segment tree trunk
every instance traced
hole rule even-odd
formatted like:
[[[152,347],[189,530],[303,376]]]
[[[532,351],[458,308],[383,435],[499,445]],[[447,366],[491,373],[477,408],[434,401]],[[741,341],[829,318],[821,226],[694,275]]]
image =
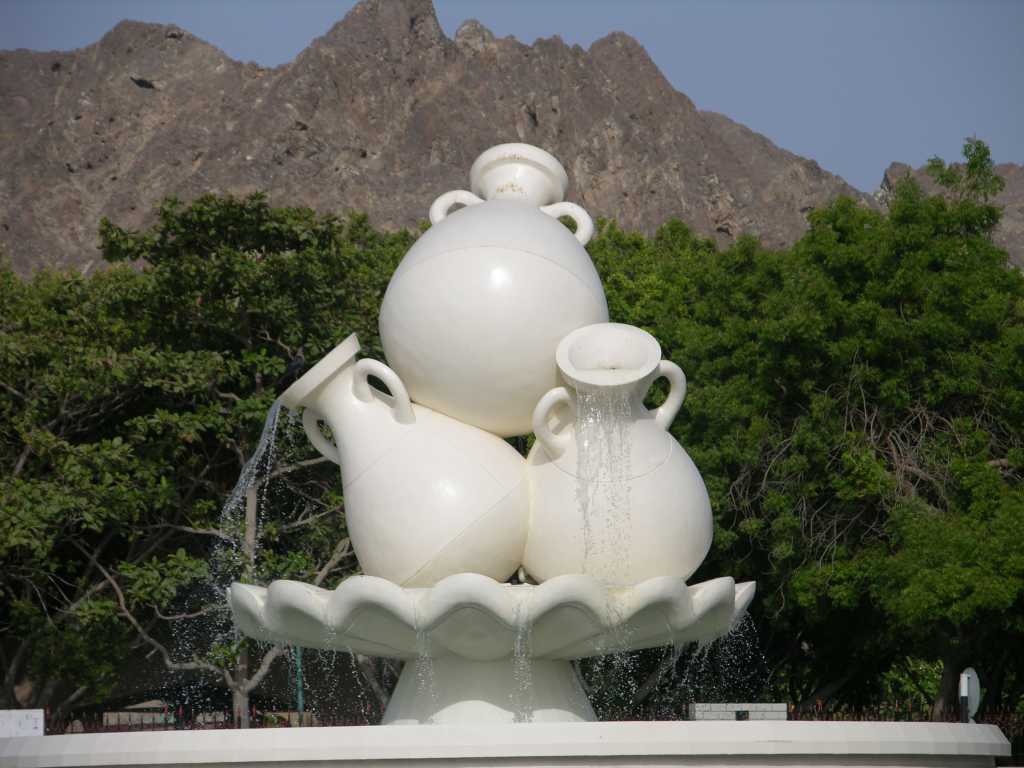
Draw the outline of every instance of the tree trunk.
[[[800,708],[812,707],[817,706],[819,702],[823,705],[827,704],[849,681],[852,677],[852,673],[848,672],[841,677],[826,682],[819,685],[810,695],[805,697],[799,704]]]
[[[257,485],[246,490],[245,519],[245,526],[243,534],[242,552],[244,559],[242,580],[250,583],[255,575],[258,499]],[[250,658],[248,649],[243,645],[239,653],[234,676],[233,699],[234,720],[236,728],[251,728],[250,715],[250,699],[248,691]]]
[[[942,673],[937,694],[931,709],[931,720],[937,722],[945,720],[948,712],[957,712],[959,697],[959,676],[961,669],[960,659],[954,650],[950,650],[944,655]]]
[[[375,697],[382,713],[386,708],[390,699],[390,695],[381,680],[375,661],[370,657],[360,654],[355,654],[355,658],[357,663],[357,667],[363,678],[370,688]]]
[[[12,709],[22,708],[22,703],[17,699],[16,686],[24,672],[23,668],[27,660],[32,638],[27,638],[21,641],[13,656],[9,661],[5,658],[6,667],[0,693],[0,707]]]
[[[234,688],[233,693],[233,703],[235,722],[236,728],[249,728],[251,725],[250,720],[249,699],[249,695],[245,690],[243,686],[239,685]]]
[[[999,661],[988,670],[984,671],[986,684],[985,688],[976,717],[983,717],[987,711],[999,710],[1002,700],[1007,668],[1012,664],[1012,660],[1007,658],[1007,654],[1003,653],[999,656]]]
[[[242,581],[251,582],[255,574],[258,500],[257,486],[255,485],[246,490],[245,521],[244,536],[242,550],[244,559]]]

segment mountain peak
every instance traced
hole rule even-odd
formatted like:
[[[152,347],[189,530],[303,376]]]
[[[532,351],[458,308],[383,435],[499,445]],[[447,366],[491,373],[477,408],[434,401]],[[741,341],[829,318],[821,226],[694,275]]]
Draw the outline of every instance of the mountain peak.
[[[842,194],[860,196],[840,179],[724,117],[700,112],[664,78],[641,44],[624,33],[611,33],[585,50],[552,37],[526,45],[509,37],[498,39],[478,21],[464,22],[452,42],[443,34],[430,0],[364,0],[292,62],[272,70],[242,64],[176,27],[124,21],[88,49],[60,54],[6,53],[0,60],[0,94],[11,109],[0,110],[0,190],[0,245],[21,273],[46,265],[79,268],[95,257],[96,226],[102,215],[132,230],[150,225],[159,200],[171,194],[187,201],[205,192],[241,194],[264,190],[273,204],[307,206],[323,212],[366,211],[378,227],[416,226],[439,193],[463,187],[475,156],[493,144],[520,141],[544,147],[562,161],[571,178],[571,196],[595,217],[614,218],[621,226],[650,233],[673,216],[724,245],[742,234],[756,234],[769,248],[793,242],[806,228],[806,212]]]
[[[101,49],[129,51],[139,46],[155,46],[167,41],[179,43],[191,43],[209,47],[213,46],[195,37],[176,25],[128,20],[122,20],[104,35],[100,39],[96,45]]]
[[[433,3],[429,0],[362,0],[347,13],[343,19],[333,26],[323,40],[333,45],[365,47],[377,47],[378,52],[388,59],[400,58],[410,53],[413,48],[430,48],[447,40],[437,18]]]
[[[493,43],[495,39],[494,34],[477,19],[468,19],[461,24],[457,30],[454,39],[456,44],[461,48],[468,49],[475,52],[479,52]]]

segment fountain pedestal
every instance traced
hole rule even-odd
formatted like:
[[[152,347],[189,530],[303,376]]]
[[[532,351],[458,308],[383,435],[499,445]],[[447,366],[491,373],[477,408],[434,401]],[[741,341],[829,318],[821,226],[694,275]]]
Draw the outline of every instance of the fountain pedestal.
[[[278,581],[265,588],[234,583],[229,596],[236,625],[247,635],[265,641],[350,651],[405,660],[406,664],[384,718],[384,723],[493,724],[522,721],[563,722],[594,720],[594,715],[570,661],[574,659],[712,639],[724,635],[745,611],[754,594],[754,582],[738,584],[726,577],[690,586],[678,577],[656,577],[631,587],[607,588],[592,577],[576,574],[556,577],[539,585],[508,585],[478,574],[454,574],[430,588],[403,588],[381,578],[353,576],[331,591],[292,581]]]
[[[514,660],[474,661],[452,657],[432,659],[429,665],[422,660],[406,663],[382,720],[384,725],[486,723],[594,721],[596,717],[570,661],[537,659],[517,666]]]

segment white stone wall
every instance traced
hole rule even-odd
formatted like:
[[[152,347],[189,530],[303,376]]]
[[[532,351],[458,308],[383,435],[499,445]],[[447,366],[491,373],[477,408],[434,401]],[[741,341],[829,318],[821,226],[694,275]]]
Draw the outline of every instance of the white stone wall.
[[[717,720],[787,720],[788,710],[786,703],[690,703],[688,710],[688,719],[700,721]]]
[[[0,710],[0,738],[35,736],[42,736],[44,732],[44,709],[25,709],[23,710]]]
[[[4,768],[108,768],[115,766],[174,768],[218,767],[295,768],[315,765],[324,768],[362,768],[385,765],[395,768],[436,768],[455,765],[476,768],[601,768],[659,766],[777,768],[995,768],[995,757],[1010,757],[1010,744],[994,725],[888,722],[778,722],[761,720],[737,726],[736,722],[585,722],[477,724],[434,726],[362,726],[327,728],[285,728],[82,734],[0,739],[0,765]]]

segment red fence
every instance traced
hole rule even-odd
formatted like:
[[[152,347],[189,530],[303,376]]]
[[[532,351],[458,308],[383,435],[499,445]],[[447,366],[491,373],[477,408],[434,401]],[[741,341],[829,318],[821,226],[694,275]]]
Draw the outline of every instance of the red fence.
[[[241,718],[233,718],[230,712],[212,712],[192,713],[179,706],[176,710],[170,709],[155,711],[84,712],[52,716],[48,712],[45,721],[45,733],[49,735],[76,733],[235,729]],[[259,712],[254,709],[250,714],[249,727],[254,728],[346,726],[373,724],[365,717],[336,717],[307,712],[301,716],[296,712]]]

